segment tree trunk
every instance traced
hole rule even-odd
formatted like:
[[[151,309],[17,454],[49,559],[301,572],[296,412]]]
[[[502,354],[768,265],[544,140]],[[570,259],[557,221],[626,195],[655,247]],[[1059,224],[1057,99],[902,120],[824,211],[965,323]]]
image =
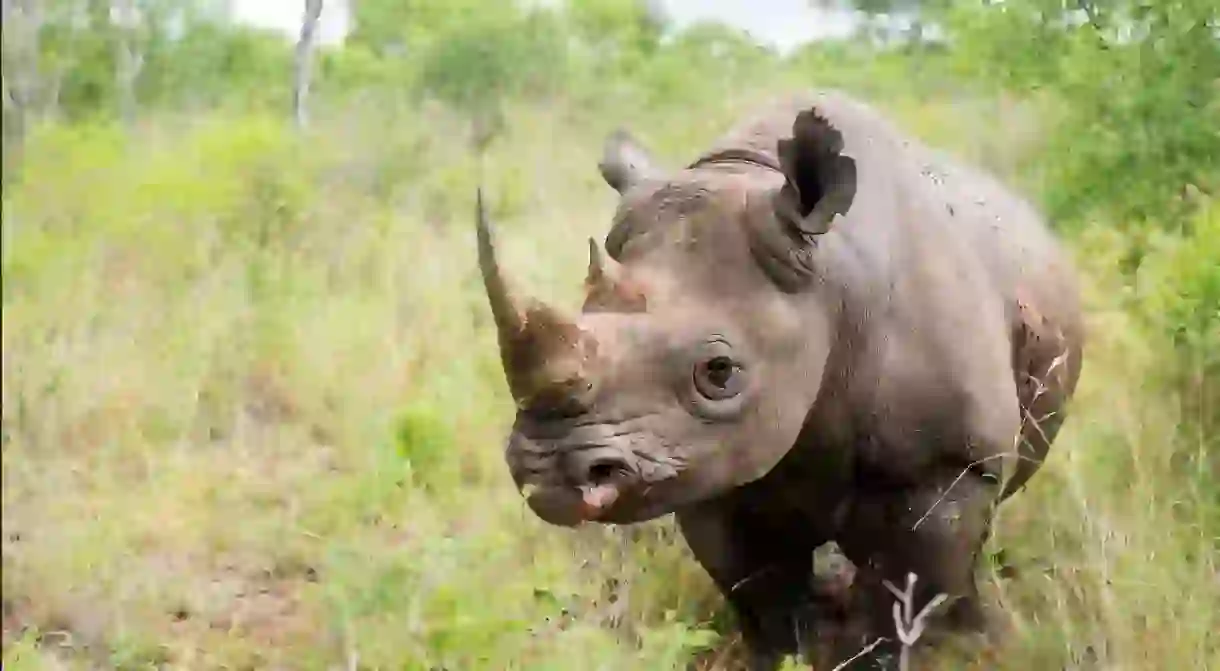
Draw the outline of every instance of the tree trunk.
[[[45,76],[42,72],[40,34],[45,17],[45,9],[38,0],[4,0],[0,5],[3,60],[0,69],[0,85],[2,89],[3,146],[2,155],[3,176],[0,180],[6,183],[15,178],[26,136],[30,127],[47,108]]]
[[[3,0],[0,8],[3,31],[3,103],[5,154],[21,145],[32,114],[37,114],[40,77],[39,66],[39,33],[42,26],[43,16],[40,5],[36,2],[17,0]],[[10,140],[16,147],[9,147]]]
[[[115,0],[113,7],[116,11],[112,13],[111,20],[118,22],[118,38],[116,45],[115,71],[119,113],[124,122],[133,123],[138,105],[136,86],[144,64],[144,57],[139,38],[142,18],[138,14],[134,0]]]
[[[307,100],[309,91],[315,38],[318,24],[323,8],[323,0],[305,0],[305,11],[295,52],[294,83],[294,113],[297,126],[303,128],[308,122]]]

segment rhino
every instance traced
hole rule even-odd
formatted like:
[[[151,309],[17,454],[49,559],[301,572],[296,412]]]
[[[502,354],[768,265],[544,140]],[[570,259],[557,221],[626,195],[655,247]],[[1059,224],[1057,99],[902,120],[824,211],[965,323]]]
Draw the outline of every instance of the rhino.
[[[834,661],[848,659],[867,641],[883,641],[863,662],[887,665],[883,651],[897,639],[888,582],[901,587],[913,573],[915,610],[937,599],[936,630],[953,634],[991,631],[974,575],[998,503],[1022,489],[1046,459],[1080,375],[1084,340],[1078,281],[1070,258],[1035,207],[985,172],[906,136],[874,107],[839,90],[814,90],[790,95],[758,108],[682,169],[663,167],[627,129],[610,133],[598,169],[619,200],[603,245],[591,238],[583,307],[575,314],[521,294],[500,268],[480,186],[477,210],[477,255],[515,415],[504,453],[509,474],[536,517],[562,528],[589,522],[625,526],[674,514],[682,538],[731,606],[753,669],[772,669],[802,647],[811,604],[824,603],[811,567],[815,550],[833,542],[857,570],[850,592],[862,619]]]

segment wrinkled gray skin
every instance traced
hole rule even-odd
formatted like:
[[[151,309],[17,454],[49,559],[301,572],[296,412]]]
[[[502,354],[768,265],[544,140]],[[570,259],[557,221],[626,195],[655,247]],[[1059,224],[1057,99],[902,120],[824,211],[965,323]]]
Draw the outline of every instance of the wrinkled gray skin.
[[[937,593],[950,595],[939,630],[984,630],[973,570],[997,503],[1024,484],[1046,456],[1080,372],[1083,336],[1074,271],[1034,209],[994,180],[907,139],[872,109],[835,91],[784,99],[734,128],[687,169],[665,170],[622,130],[610,136],[600,170],[622,197],[605,245],[610,261],[592,244],[585,308],[575,317],[513,293],[501,273],[480,203],[480,262],[499,332],[505,372],[518,409],[505,457],[513,478],[540,519],[565,527],[588,521],[626,525],[674,512],[690,548],[735,609],[756,669],[774,669],[781,654],[794,652],[819,592],[810,579],[812,550],[833,539],[858,569],[851,601],[865,614],[864,629],[833,653],[843,660],[876,636],[894,637],[889,595],[879,585],[884,578],[901,587],[908,571],[918,575],[917,608]]]

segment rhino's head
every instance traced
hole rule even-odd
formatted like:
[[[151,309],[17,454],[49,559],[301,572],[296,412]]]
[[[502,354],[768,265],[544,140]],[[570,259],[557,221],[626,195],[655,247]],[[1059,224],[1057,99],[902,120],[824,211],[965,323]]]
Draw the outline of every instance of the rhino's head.
[[[786,118],[790,136],[772,144],[778,151],[735,150],[709,155],[690,168],[667,174],[623,131],[610,136],[600,167],[606,182],[622,195],[604,257],[592,239],[584,309],[575,317],[514,293],[500,270],[480,197],[478,217],[479,262],[498,331],[502,363],[518,411],[505,456],[513,478],[540,519],[562,526],[588,521],[627,523],[654,518],[758,478],[774,466],[793,444],[818,393],[831,344],[839,300],[819,268],[819,240],[836,214],[846,213],[855,193],[855,163],[843,154],[840,134],[826,120],[810,112]]]

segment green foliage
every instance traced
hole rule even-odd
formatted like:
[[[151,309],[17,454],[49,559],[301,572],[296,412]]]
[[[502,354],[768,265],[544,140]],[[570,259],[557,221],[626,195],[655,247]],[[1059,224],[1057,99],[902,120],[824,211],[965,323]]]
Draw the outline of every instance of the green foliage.
[[[1155,250],[1140,270],[1140,283],[1155,288],[1156,293],[1145,308],[1150,315],[1158,315],[1177,345],[1203,353],[1207,356],[1206,366],[1213,368],[1220,363],[1220,316],[1220,263],[1215,262],[1220,256],[1220,207],[1213,198],[1207,198],[1184,236],[1163,235],[1158,237]]]
[[[445,453],[456,442],[451,428],[444,422],[444,412],[427,402],[418,402],[404,408],[396,421],[395,442],[399,456],[407,462],[417,483],[423,486],[446,480],[443,468],[448,461]]]
[[[119,32],[111,26],[105,2],[87,3],[83,22],[66,12],[60,16],[61,20],[48,22],[39,28],[39,40],[48,71],[63,70],[63,75],[56,96],[63,110],[71,116],[93,113],[99,110],[113,112],[115,96],[114,88],[115,50]]]
[[[140,80],[141,100],[146,104],[172,107],[209,108],[241,100],[243,107],[270,109],[286,107],[289,96],[292,52],[280,35],[245,27],[229,27],[210,22],[191,24],[177,39],[164,41],[146,55],[146,64]]]
[[[647,92],[646,106],[663,105],[670,102],[679,104],[694,99],[704,100],[718,96],[733,96],[743,82],[768,76],[768,69],[776,64],[777,59],[772,51],[754,42],[739,32],[717,23],[698,23],[675,35],[669,43],[636,72],[637,85]]]
[[[438,2],[427,0],[368,0],[354,5],[354,30],[349,39],[351,44],[365,46],[381,57],[414,59],[423,50],[442,40],[441,36],[458,28],[472,19],[476,21],[486,20],[488,14],[516,13],[518,6],[516,2],[502,3],[492,6],[474,0],[458,0],[451,2]]]
[[[646,65],[649,59],[658,53],[661,39],[666,28],[664,17],[646,0],[569,0],[566,4],[566,13],[572,36],[576,38],[578,47],[598,77],[629,74]]]
[[[564,75],[564,38],[553,15],[544,11],[532,11],[527,13],[481,12],[464,22],[441,32],[421,54],[421,84],[424,90],[459,109],[477,116],[499,114],[499,102],[509,97],[544,95],[556,90]]]
[[[1167,335],[1179,353],[1179,363],[1169,371],[1187,393],[1185,399],[1201,436],[1210,436],[1210,448],[1216,451],[1209,462],[1220,469],[1220,383],[1220,261],[1220,207],[1213,198],[1205,198],[1188,231],[1182,236],[1162,234],[1153,238],[1150,251],[1137,276],[1137,308],[1151,326]]]
[[[113,22],[108,2],[87,2],[83,13],[74,10],[73,2],[62,0],[51,5],[38,24],[6,26],[6,33],[30,32],[24,41],[37,46],[36,53],[23,54],[6,39],[6,83],[19,84],[30,91],[15,91],[27,113],[75,118],[117,115],[123,83],[118,73],[122,49],[129,50],[134,60],[135,76],[133,95],[141,105],[156,107],[213,107],[222,102],[241,101],[246,108],[269,105],[284,106],[288,98],[291,49],[279,35],[255,29],[218,23],[189,3],[149,0],[133,3],[141,13],[141,23],[132,29]]]
[[[544,8],[525,8],[513,1],[491,5],[476,2],[436,3],[374,0],[357,4],[355,19],[357,28],[349,40],[350,48],[325,57],[322,71],[334,84],[322,83],[336,93],[381,82],[383,90],[399,90],[406,98],[435,98],[472,120],[484,140],[498,132],[506,100],[550,96],[568,82],[568,38],[557,12]]]
[[[1006,3],[1002,11],[961,2],[949,16],[950,31],[960,42],[957,52],[963,70],[1009,90],[1035,90],[1047,93],[1055,121],[1045,153],[1039,159],[1044,202],[1054,218],[1065,225],[1079,224],[1097,215],[1129,231],[1153,221],[1179,229],[1191,213],[1183,196],[1189,185],[1213,193],[1220,185],[1220,91],[1215,84],[1215,73],[1220,72],[1220,42],[1215,38],[1216,5],[1208,0],[1172,0],[1154,3],[1116,1],[1074,12],[1057,3],[1024,0]],[[1039,45],[1036,52],[1024,48],[1032,41]]]

